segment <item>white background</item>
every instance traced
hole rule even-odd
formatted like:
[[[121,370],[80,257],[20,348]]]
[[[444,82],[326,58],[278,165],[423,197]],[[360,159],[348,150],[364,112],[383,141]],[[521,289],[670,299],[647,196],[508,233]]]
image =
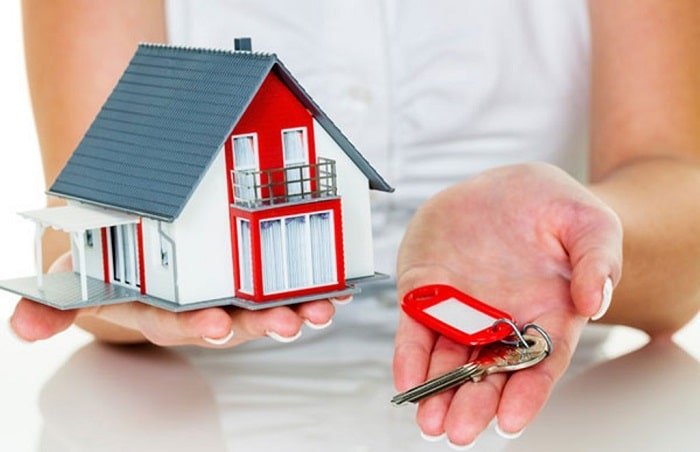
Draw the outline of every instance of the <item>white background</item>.
[[[15,212],[42,207],[45,200],[37,140],[34,131],[23,62],[19,1],[0,1],[0,52],[3,62],[0,72],[0,123],[2,127],[2,149],[0,155],[0,279],[30,275],[33,271],[32,251],[33,241],[33,225],[18,217]],[[42,386],[72,353],[91,339],[88,335],[74,328],[47,342],[31,344],[23,343],[14,337],[7,326],[7,320],[11,317],[16,297],[0,291],[0,317],[4,323],[0,328],[0,451],[36,450],[41,426],[41,417],[38,406]],[[676,336],[676,341],[700,361],[700,317]],[[643,337],[638,333],[623,329],[615,329],[613,338],[606,345],[612,356],[620,343],[628,349],[630,345],[643,342]]]

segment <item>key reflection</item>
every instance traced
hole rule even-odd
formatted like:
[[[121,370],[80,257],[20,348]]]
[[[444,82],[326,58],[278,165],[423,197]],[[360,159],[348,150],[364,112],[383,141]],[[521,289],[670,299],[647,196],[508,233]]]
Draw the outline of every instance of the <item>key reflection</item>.
[[[567,451],[612,451],[627,450],[642,451],[677,450],[695,450],[700,442],[700,432],[697,427],[700,398],[700,362],[668,339],[651,342],[639,350],[596,366],[563,383],[558,387],[544,410],[519,440],[508,442],[507,451],[535,451],[560,450],[564,444]],[[548,445],[557,445],[556,449],[548,448]]]

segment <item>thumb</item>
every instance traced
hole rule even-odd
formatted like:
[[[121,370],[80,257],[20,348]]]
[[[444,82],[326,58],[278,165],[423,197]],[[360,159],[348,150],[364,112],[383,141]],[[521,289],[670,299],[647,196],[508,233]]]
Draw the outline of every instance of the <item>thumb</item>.
[[[27,341],[34,341],[48,338],[65,330],[73,323],[77,315],[78,310],[63,311],[31,301],[27,299],[23,298],[18,303],[10,320],[11,327],[18,337]]]
[[[562,243],[568,252],[572,267],[571,280],[571,297],[579,315],[597,320],[604,316],[610,306],[613,287],[619,282],[622,271],[622,225],[616,214],[608,207],[587,206],[585,212],[577,212],[563,234]]]
[[[590,207],[596,211],[576,216],[576,221],[572,222],[562,240],[564,246],[569,254],[572,267],[571,286],[571,296],[578,314],[596,320],[602,317],[607,311],[611,303],[613,287],[619,282],[622,268],[622,227],[619,219],[615,213],[609,208],[602,209]]]

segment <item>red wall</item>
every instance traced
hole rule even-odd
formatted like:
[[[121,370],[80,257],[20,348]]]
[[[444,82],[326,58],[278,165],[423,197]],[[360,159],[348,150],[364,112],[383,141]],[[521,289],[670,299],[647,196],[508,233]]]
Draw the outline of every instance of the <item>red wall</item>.
[[[270,72],[244,114],[225,143],[227,175],[234,167],[231,136],[240,134],[257,133],[259,158],[259,166],[260,170],[280,168],[284,167],[284,160],[282,142],[282,129],[306,127],[309,153],[308,158],[308,163],[315,163],[316,158],[312,116],[278,76]],[[279,186],[280,193],[275,190],[275,195],[284,195],[284,188]],[[278,173],[279,180],[274,182],[283,182],[282,173]],[[263,176],[261,184],[269,183]],[[233,202],[230,186],[229,195],[231,203]],[[263,191],[262,196],[269,195]]]
[[[282,129],[305,127],[309,154],[308,163],[315,163],[316,158],[313,122],[313,117],[310,113],[274,72],[270,72],[242,117],[225,143],[225,154],[229,203],[233,204],[231,173],[234,167],[232,147],[232,135],[257,133],[259,165],[260,170],[282,168],[284,164],[282,137]],[[243,216],[238,209],[231,209],[230,215],[232,238],[232,257],[234,261],[234,278],[236,291],[240,286],[238,264],[236,216]],[[261,267],[260,259],[259,228],[252,225],[253,268],[257,269]],[[263,294],[259,272],[254,282],[255,294]],[[338,235],[340,263],[342,267],[342,235]],[[338,275],[344,286],[344,267],[338,268]],[[283,195],[284,188],[280,185],[278,193],[275,189],[275,195]],[[279,179],[273,182],[282,182],[282,173],[278,173]],[[263,177],[260,182],[265,185],[268,181]],[[307,210],[313,210],[316,206],[308,205]],[[265,196],[270,195],[263,190],[261,194]],[[338,226],[341,219],[336,218]],[[315,176],[312,170],[311,177]]]
[[[286,298],[297,297],[318,293],[329,292],[346,288],[344,260],[341,200],[337,199],[328,199],[311,203],[285,205],[277,208],[249,211],[232,207],[230,218],[232,226],[234,249],[237,250],[237,216],[250,221],[251,233],[252,265],[253,277],[253,296],[243,293],[238,290],[240,286],[238,253],[235,254],[234,267],[234,273],[236,296],[254,301],[269,301]],[[262,255],[260,237],[260,222],[265,219],[281,216],[290,216],[316,212],[332,210],[334,219],[335,250],[337,277],[337,283],[303,289],[291,289],[285,292],[269,295],[263,295]]]

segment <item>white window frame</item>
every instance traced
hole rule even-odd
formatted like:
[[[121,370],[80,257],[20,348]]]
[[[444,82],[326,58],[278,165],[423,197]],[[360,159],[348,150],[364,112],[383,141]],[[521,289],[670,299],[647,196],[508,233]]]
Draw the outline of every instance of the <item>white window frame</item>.
[[[332,249],[332,262],[334,266],[334,277],[333,281],[317,285],[313,284],[305,286],[292,288],[286,288],[282,290],[266,292],[263,285],[263,295],[271,295],[289,292],[336,285],[338,284],[338,272],[336,246],[336,241],[335,218],[334,211],[332,210],[323,210],[290,215],[272,217],[261,219],[258,226],[262,228],[262,222],[280,220],[282,225],[283,253],[283,267],[285,278],[285,283],[289,284],[287,261],[287,242],[286,229],[284,226],[284,219],[291,218],[306,217],[305,229],[307,236],[309,245],[306,250],[307,258],[306,264],[309,268],[310,274],[313,282],[313,269],[311,249],[310,216],[318,214],[329,213],[330,222]],[[261,276],[264,282],[264,273],[263,275],[264,264],[261,263]]]
[[[302,145],[304,157],[304,162],[294,162],[289,166],[298,165],[310,165],[310,160],[308,138],[308,132],[307,127],[302,126],[302,127],[287,128],[281,130],[281,139],[282,149],[283,165],[285,169],[288,167],[288,163],[286,158],[285,145],[285,141],[284,139],[285,133],[294,132],[302,132]],[[303,184],[303,192],[310,193],[311,189],[311,181],[300,182]],[[302,178],[306,179],[310,179],[310,168],[301,169]],[[296,196],[294,193],[290,196]]]
[[[250,220],[242,218],[236,218],[237,224],[238,255],[239,263],[238,267],[239,285],[238,290],[242,293],[249,295],[254,295],[254,272],[252,254],[253,254],[252,229],[252,223]],[[242,238],[242,232],[241,223],[245,221],[249,226],[248,230],[250,235],[249,239],[250,265],[249,273],[250,275],[250,291],[246,290],[243,286],[243,277],[242,266],[246,262],[243,258],[243,251],[241,246]]]
[[[255,132],[251,133],[231,135],[231,160],[233,163],[233,171],[243,171],[252,170],[258,172],[260,171],[260,157],[258,143],[258,134]],[[235,151],[235,138],[252,138],[255,166],[252,168],[238,168],[236,164]],[[256,190],[258,199],[261,197],[260,174],[256,174],[255,179],[255,184],[258,186]],[[234,191],[233,196],[235,203],[235,187],[233,187]]]

